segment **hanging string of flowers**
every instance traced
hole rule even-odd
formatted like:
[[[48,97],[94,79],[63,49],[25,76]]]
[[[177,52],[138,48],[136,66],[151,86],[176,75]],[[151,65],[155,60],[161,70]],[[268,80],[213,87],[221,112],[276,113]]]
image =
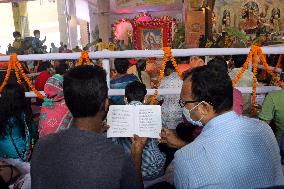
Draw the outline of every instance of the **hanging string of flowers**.
[[[252,47],[244,65],[243,66],[241,70],[238,74],[233,80],[232,83],[234,87],[236,86],[246,69],[247,69],[250,62],[252,59],[253,73],[253,79],[252,98],[252,108],[250,114],[250,116],[254,116],[255,114],[256,98],[257,78],[258,60],[258,56],[260,60],[264,67],[264,70],[273,77],[272,78],[272,79],[279,87],[284,88],[284,82],[281,81],[280,77],[275,74],[274,71],[276,70],[270,70],[269,67],[268,62],[267,64],[266,58],[262,51],[261,47],[257,46],[252,46]],[[280,66],[281,58],[283,57],[279,58],[276,68],[277,68]]]
[[[167,61],[169,60],[167,59],[170,59],[178,74],[181,79],[182,79],[182,73],[179,69],[175,59],[173,55],[170,47],[165,47],[163,48],[164,54],[164,56],[162,60],[162,64],[158,79],[157,86],[158,89],[161,83],[162,78],[164,77],[164,73]],[[152,97],[150,104],[155,104],[157,100],[158,91],[156,90],[155,89],[154,95]]]
[[[13,65],[15,72],[15,74],[17,79],[17,83],[21,85],[23,84],[22,81],[22,80],[19,74],[19,70],[17,66]]]
[[[26,75],[22,66],[20,62],[18,61],[14,64],[16,64],[15,66],[17,67],[20,73],[20,76],[22,76],[28,85],[31,90],[36,94],[38,98],[43,99],[44,99],[44,96],[37,90],[36,90],[28,76]]]
[[[238,74],[233,80],[232,83],[234,88],[236,85],[239,81],[240,80],[244,73],[247,69],[249,65],[252,58],[252,56],[254,51],[252,51],[252,48],[248,55],[246,61],[243,66],[241,70]]]
[[[0,92],[1,94],[4,88],[7,84],[9,79],[12,67],[12,65],[11,61],[12,57],[11,56],[9,63],[8,61],[8,66],[5,77],[0,87]]]
[[[263,53],[261,48],[259,48],[257,52],[260,59],[265,69],[272,77],[272,79],[279,87],[284,88],[284,82],[281,81],[280,77],[276,75],[273,71],[274,70],[270,70],[269,67],[268,63],[267,63],[265,55]]]
[[[79,59],[76,65],[76,66],[83,65],[90,65],[91,61],[90,60],[89,53],[86,51],[82,51]]]
[[[283,56],[282,54],[281,54],[278,59],[278,61],[274,69],[274,73],[275,72],[277,68],[281,68],[282,65],[281,64]]]
[[[257,49],[254,49],[253,60],[252,58],[253,74],[253,79],[252,96],[252,106],[250,114],[251,118],[252,117],[255,115],[256,101],[256,97],[257,81],[257,76],[256,78],[258,66],[257,51],[254,51]]]
[[[12,54],[8,63],[8,68],[6,73],[5,78],[1,85],[0,90],[0,92],[1,94],[4,88],[7,84],[11,73],[12,68],[13,69],[15,70],[15,74],[17,79],[17,82],[20,84],[22,84],[22,81],[21,76],[28,85],[31,90],[36,94],[38,98],[43,99],[44,97],[40,92],[36,90],[29,78],[25,73],[21,64],[17,58],[17,54],[13,53],[15,54]]]

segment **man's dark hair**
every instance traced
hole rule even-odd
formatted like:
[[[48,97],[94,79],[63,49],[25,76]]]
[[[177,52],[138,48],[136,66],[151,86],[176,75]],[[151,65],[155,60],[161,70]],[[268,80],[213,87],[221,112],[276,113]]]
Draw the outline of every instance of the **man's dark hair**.
[[[102,42],[102,39],[100,38],[99,37],[98,42]]]
[[[215,57],[215,58],[211,60],[206,64],[210,67],[214,67],[218,69],[219,69],[224,72],[228,72],[228,67],[227,63],[224,58],[220,57]]]
[[[171,62],[170,60],[166,62],[166,65],[165,70],[169,69],[174,70],[175,70],[175,68],[173,64],[172,65],[172,60]]]
[[[246,61],[247,57],[246,55],[234,55],[233,54],[232,59],[234,63],[235,68],[239,68],[243,66],[243,65]]]
[[[115,68],[115,69],[119,74],[123,74],[127,73],[127,71],[129,67],[129,63],[128,59],[122,58],[117,58],[117,60],[116,58],[114,62]]]
[[[14,38],[19,37],[21,37],[21,33],[19,31],[15,31],[14,33],[13,31],[13,36]]]
[[[136,65],[138,76],[138,77],[143,84],[142,74],[141,76],[143,70],[144,72],[146,68],[146,60],[145,59],[141,59],[137,61]]]
[[[147,94],[146,86],[142,83],[137,81],[135,81],[128,84],[127,85],[125,89],[125,97],[127,98],[128,102],[134,101],[138,101],[143,102],[146,94]]]
[[[82,65],[83,66],[78,66],[72,69],[64,75],[63,89],[65,98],[66,104],[75,119],[76,118],[91,117],[96,115],[103,108],[103,105],[108,95],[108,89],[106,81],[106,73],[102,68],[98,66]]]
[[[65,60],[61,61],[60,61],[59,65],[56,67],[55,68],[56,74],[60,74],[61,75],[65,74],[68,70],[69,69],[69,65],[65,62]]]
[[[233,91],[232,82],[228,74],[215,67],[207,65],[193,69],[184,76],[185,81],[188,77],[191,81],[192,85],[192,99],[200,102],[203,101],[207,102],[212,105],[216,113],[220,113],[231,110],[233,105]]]
[[[39,34],[40,34],[40,31],[38,30],[34,30],[33,33],[34,35]]]
[[[9,189],[8,185],[4,180],[1,175],[0,177],[0,188],[3,189]]]
[[[172,60],[171,62],[170,60],[166,62],[165,72],[164,70],[165,74],[165,76],[169,76],[172,72],[173,71],[175,71],[175,68],[173,64],[172,65]]]
[[[48,70],[47,69],[52,67],[51,63],[47,61],[45,62],[43,62],[39,63],[39,66],[37,71],[40,72]]]

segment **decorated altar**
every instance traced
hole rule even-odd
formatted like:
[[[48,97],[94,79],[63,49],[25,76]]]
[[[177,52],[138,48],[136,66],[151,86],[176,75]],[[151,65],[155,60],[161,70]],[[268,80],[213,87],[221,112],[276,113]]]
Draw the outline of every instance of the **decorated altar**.
[[[169,16],[158,17],[154,17],[150,14],[145,12],[139,15],[132,19],[126,19],[128,18],[117,20],[113,26],[113,30],[116,41],[121,41],[125,46],[126,44],[128,49],[149,50],[154,50],[161,49],[164,47],[171,47],[174,39],[176,30],[177,28],[177,24],[175,19]]]

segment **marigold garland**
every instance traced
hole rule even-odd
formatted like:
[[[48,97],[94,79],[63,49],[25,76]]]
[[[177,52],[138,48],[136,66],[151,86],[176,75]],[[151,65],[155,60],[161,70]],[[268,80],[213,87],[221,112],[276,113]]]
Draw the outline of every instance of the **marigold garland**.
[[[255,114],[256,99],[257,79],[258,60],[257,58],[258,56],[260,60],[263,65],[265,70],[272,76],[272,80],[279,86],[282,88],[284,88],[284,84],[280,79],[274,72],[274,70],[270,70],[266,60],[266,58],[262,51],[262,49],[258,46],[252,46],[252,47],[245,63],[242,68],[242,69],[238,74],[233,80],[232,83],[234,87],[239,81],[245,71],[248,67],[249,64],[252,58],[253,72],[253,79],[252,98],[252,108],[250,114],[250,116],[254,116]],[[280,65],[279,60],[276,67],[276,68]]]
[[[261,48],[259,48],[258,51],[258,55],[265,69],[272,77],[272,79],[279,87],[284,88],[284,82],[281,81],[280,77],[276,75],[273,71],[274,70],[270,70],[269,67],[268,63],[267,63],[265,55],[263,53]]]
[[[11,70],[13,69],[15,70],[15,74],[17,78],[17,82],[20,84],[22,84],[21,76],[24,80],[25,80],[31,90],[36,94],[38,98],[43,99],[44,97],[40,92],[36,90],[32,83],[26,74],[25,74],[21,64],[18,60],[17,58],[17,54],[13,53],[15,54],[12,54],[8,63],[8,68],[6,73],[5,78],[2,84],[1,83],[0,92],[1,94],[3,90],[5,86],[6,86],[10,76]]]
[[[90,65],[91,61],[90,60],[89,53],[86,51],[82,51],[79,59],[76,66],[83,65]]]
[[[9,79],[12,67],[12,64],[10,60],[8,63],[8,66],[6,74],[4,79],[0,87],[0,92],[1,94],[4,88],[7,84]]]
[[[170,47],[165,47],[163,48],[164,54],[164,56],[162,61],[162,65],[159,76],[158,80],[157,89],[160,86],[162,78],[164,77],[164,72],[166,65],[166,61],[167,63],[168,59],[170,59],[178,74],[181,79],[182,79],[182,73],[179,69],[175,59],[173,55]],[[152,97],[150,104],[155,104],[156,102],[157,97],[158,93],[158,92],[159,91],[155,90],[154,95]]]
[[[278,59],[278,61],[274,69],[275,72],[277,68],[281,68],[282,64],[281,66],[281,63],[283,56],[281,53]]]
[[[241,70],[238,74],[233,80],[232,83],[234,87],[235,87],[235,86],[239,81],[243,75],[244,73],[247,69],[249,65],[252,58],[253,51],[251,49],[250,53],[249,53],[245,63],[244,64]]]
[[[254,51],[252,62],[253,68],[253,80],[252,95],[252,106],[250,114],[250,115],[252,118],[255,114],[256,96],[257,80],[257,76],[256,78],[258,66],[257,55],[257,51]]]

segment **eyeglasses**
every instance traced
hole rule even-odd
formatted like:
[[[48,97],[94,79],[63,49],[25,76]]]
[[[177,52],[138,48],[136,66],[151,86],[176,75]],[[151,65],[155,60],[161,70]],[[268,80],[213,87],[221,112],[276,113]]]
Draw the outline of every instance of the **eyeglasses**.
[[[201,101],[195,101],[197,100],[193,101],[195,100],[191,101],[183,101],[181,98],[179,101],[179,104],[181,108],[185,107],[185,105],[189,103],[194,103],[199,102]]]

